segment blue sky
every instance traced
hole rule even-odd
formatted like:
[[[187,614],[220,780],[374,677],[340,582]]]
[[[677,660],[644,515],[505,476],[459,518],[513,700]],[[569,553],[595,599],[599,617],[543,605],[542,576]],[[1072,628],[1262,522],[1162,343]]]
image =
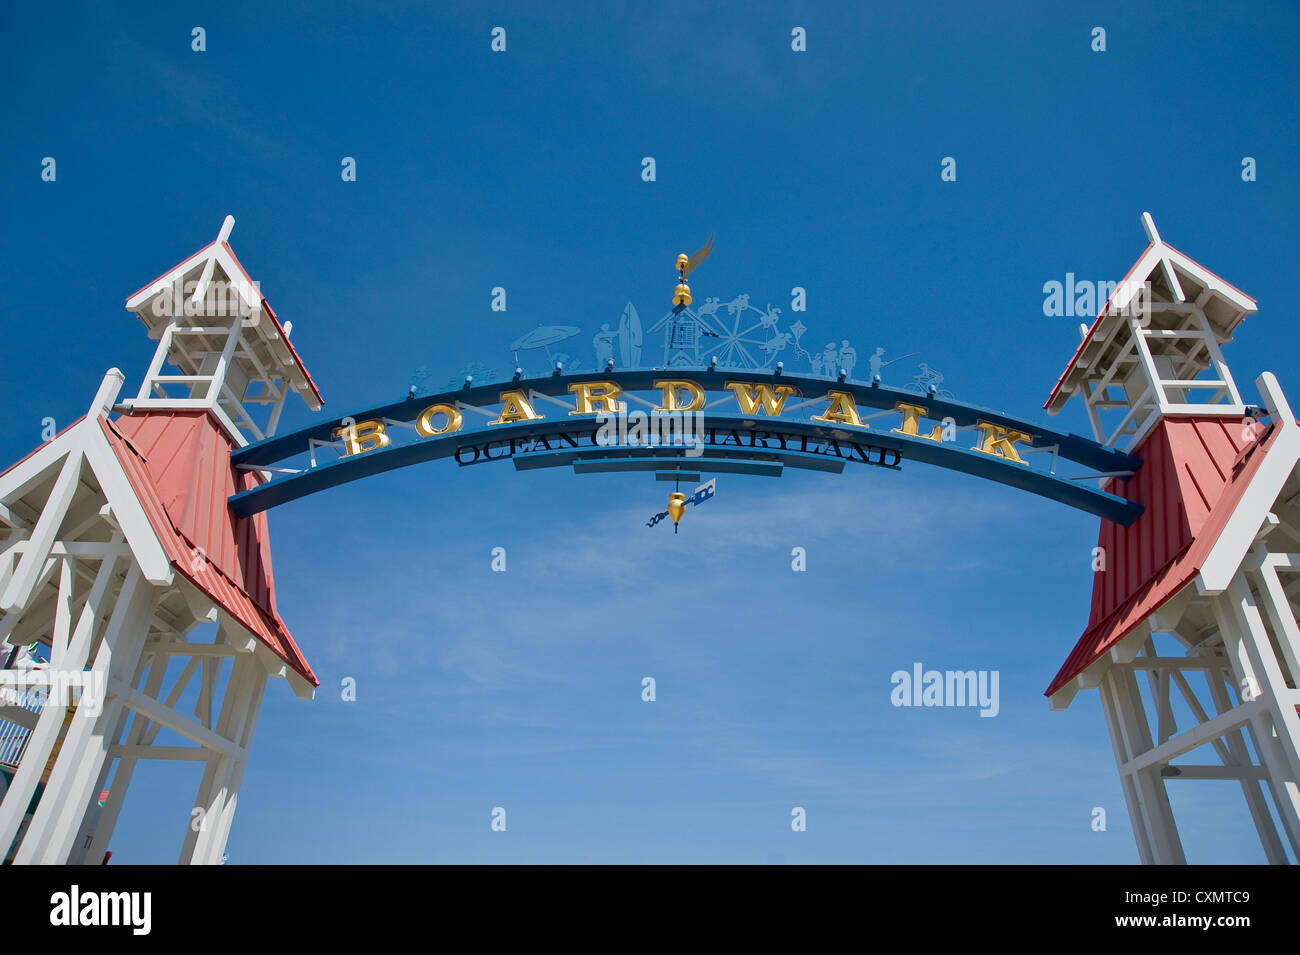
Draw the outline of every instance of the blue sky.
[[[491,12],[425,4],[174,4],[147,14],[128,4],[7,7],[0,15],[2,283],[6,357],[0,360],[0,459],[11,462],[39,443],[43,417],[63,425],[84,411],[105,369],[118,365],[136,388],[152,349],[124,297],[213,238],[227,212],[238,219],[230,242],[292,333],[334,416],[403,396],[416,368],[448,379],[472,361],[508,373],[510,341],[539,324],[581,326],[580,344],[631,301],[649,322],[668,308],[675,256],[717,233],[714,253],[691,280],[694,292],[789,307],[792,286],[807,288],[809,334],[930,362],[962,400],[1033,419],[1078,341],[1077,319],[1043,316],[1045,281],[1120,279],[1146,243],[1138,218],[1149,209],[1165,238],[1260,302],[1225,355],[1248,395],[1263,369],[1296,388],[1297,232],[1296,9],[1288,4],[1076,5],[694,5],[505,5]],[[377,477],[283,506],[271,514],[280,609],[323,682],[316,702],[301,703],[280,683],[269,689],[228,850],[232,862],[604,861],[609,862],[1134,862],[1137,858],[1096,694],[1052,714],[1041,694],[1086,623],[1096,518],[1011,489],[922,467],[765,479],[722,475],[717,496],[672,532],[643,526],[665,490],[648,477],[457,467],[446,461]],[[139,771],[112,847],[120,862],[173,862],[199,775],[193,766],[165,764]],[[1171,791],[1191,862],[1263,861],[1244,804],[1232,783]],[[890,674],[918,661],[929,667],[999,670],[1001,713],[892,707]],[[1074,407],[1050,424],[1085,434],[1085,416]],[[808,572],[790,571],[791,547],[807,548]],[[507,547],[508,572],[489,571],[494,546]],[[808,831],[791,832],[791,807],[807,808]],[[357,679],[358,701],[340,702],[339,681]],[[1093,806],[1109,811],[1107,832],[1090,830]],[[312,420],[299,405],[286,411],[284,429]],[[957,159],[957,182],[940,181],[942,157]],[[494,806],[507,808],[507,832],[489,830]],[[658,700],[641,702],[642,677],[656,677]],[[506,28],[506,52],[489,50],[492,27]],[[357,181],[340,181],[343,156],[357,159]],[[790,50],[794,26],[807,29],[807,52]],[[1106,28],[1107,52],[1089,49],[1094,26]],[[191,51],[192,27],[206,29],[207,52]],[[657,181],[641,180],[642,157],[656,158]],[[495,286],[507,289],[507,311],[489,309]],[[1257,160],[1258,181],[1242,182],[1244,156]],[[57,160],[56,182],[40,181],[45,156]]]

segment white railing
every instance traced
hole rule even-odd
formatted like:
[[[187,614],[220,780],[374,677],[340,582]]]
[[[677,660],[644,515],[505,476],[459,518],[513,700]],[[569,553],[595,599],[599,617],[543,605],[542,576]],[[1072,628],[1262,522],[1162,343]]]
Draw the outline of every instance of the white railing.
[[[11,720],[0,718],[0,765],[16,768],[20,764],[31,736],[32,730],[22,724]],[[33,714],[39,714],[43,709],[47,695],[46,691],[41,689],[30,689],[20,693],[12,687],[2,687],[0,691],[0,703],[8,707],[19,707]]]

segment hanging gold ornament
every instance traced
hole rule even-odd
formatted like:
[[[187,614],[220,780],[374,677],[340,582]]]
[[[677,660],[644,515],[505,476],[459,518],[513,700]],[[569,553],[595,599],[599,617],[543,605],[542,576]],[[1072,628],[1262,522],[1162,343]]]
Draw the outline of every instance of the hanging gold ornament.
[[[674,523],[674,533],[677,533],[677,525],[684,513],[687,499],[685,494],[680,492],[670,492],[667,508],[668,512]]]

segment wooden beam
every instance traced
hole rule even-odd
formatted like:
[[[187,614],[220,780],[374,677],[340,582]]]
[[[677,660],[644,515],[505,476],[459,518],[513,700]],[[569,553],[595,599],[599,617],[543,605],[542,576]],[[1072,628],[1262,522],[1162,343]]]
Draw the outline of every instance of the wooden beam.
[[[78,487],[83,457],[79,449],[74,448],[67,454],[54,486],[28,541],[24,545],[24,552],[0,600],[0,610],[8,612],[26,605],[38,581],[60,525]]]
[[[1250,721],[1263,707],[1257,700],[1242,704],[1168,740],[1164,743],[1136,755],[1121,766],[1121,772],[1135,773],[1152,766],[1169,762],[1182,754],[1198,747]]]
[[[1226,658],[1216,657],[1138,657],[1129,662],[1112,664],[1117,667],[1125,667],[1136,670],[1163,670],[1167,669],[1180,670],[1230,670],[1230,663]]]
[[[1251,765],[1245,766],[1183,765],[1177,766],[1169,765],[1160,773],[1164,780],[1262,780],[1266,778],[1264,767]],[[1177,769],[1176,773],[1168,771]]]
[[[128,686],[120,680],[113,679],[108,682],[108,693],[118,696],[128,707],[146,716],[155,723],[168,728],[218,753],[239,759],[247,756],[246,750],[195,721],[180,714],[159,702]]]
[[[29,530],[33,525],[28,521],[14,513],[8,506],[0,503],[0,521],[8,526],[17,530]]]
[[[85,442],[85,456],[118,520],[119,525],[146,580],[155,585],[170,585],[175,577],[170,562],[136,494],[97,421],[91,422],[92,428]]]
[[[155,640],[146,645],[146,652],[197,657],[212,657],[229,658],[253,652],[252,640],[240,646],[213,644],[196,644],[172,641],[166,642]]]
[[[156,746],[122,744],[111,746],[109,750],[110,758],[150,759],[179,761],[208,761],[216,755],[212,751],[199,746]]]

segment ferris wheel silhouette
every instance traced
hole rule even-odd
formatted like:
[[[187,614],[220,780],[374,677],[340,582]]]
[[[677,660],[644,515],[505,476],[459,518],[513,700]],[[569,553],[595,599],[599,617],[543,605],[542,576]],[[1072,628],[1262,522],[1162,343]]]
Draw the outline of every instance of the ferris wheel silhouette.
[[[780,308],[761,309],[749,303],[749,295],[742,294],[726,304],[713,297],[696,310],[701,334],[701,353],[704,359],[717,359],[718,366],[751,369],[768,368],[792,337],[779,329]],[[718,313],[725,309],[725,315]]]

